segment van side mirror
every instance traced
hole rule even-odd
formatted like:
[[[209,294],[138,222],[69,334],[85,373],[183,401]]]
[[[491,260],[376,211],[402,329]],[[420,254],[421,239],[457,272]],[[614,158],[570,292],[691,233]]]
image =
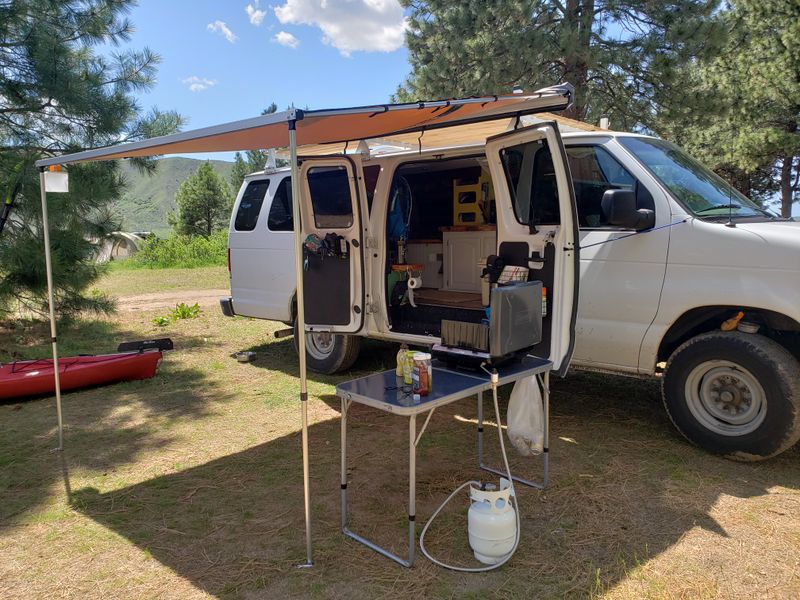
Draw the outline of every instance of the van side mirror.
[[[636,208],[636,196],[634,190],[622,189],[609,189],[604,192],[601,202],[601,207],[607,219],[608,224],[638,231],[653,228],[655,224],[655,214],[653,210]]]

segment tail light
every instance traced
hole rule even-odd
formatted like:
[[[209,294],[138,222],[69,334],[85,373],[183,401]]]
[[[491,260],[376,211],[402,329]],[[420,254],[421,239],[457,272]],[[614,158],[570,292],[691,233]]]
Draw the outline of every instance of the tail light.
[[[230,276],[231,272],[231,251],[229,246],[227,249],[227,268]]]

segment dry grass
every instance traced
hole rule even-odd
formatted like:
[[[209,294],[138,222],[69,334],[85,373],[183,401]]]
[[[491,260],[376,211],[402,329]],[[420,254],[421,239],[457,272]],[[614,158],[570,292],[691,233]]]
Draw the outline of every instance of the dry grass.
[[[664,416],[657,383],[577,373],[554,386],[552,485],[546,492],[520,491],[523,533],[519,552],[508,566],[492,574],[464,576],[437,569],[421,558],[413,570],[403,569],[339,534],[338,404],[332,392],[335,382],[392,364],[392,348],[373,343],[353,373],[339,377],[314,377],[310,387],[312,475],[316,567],[303,571],[294,566],[304,558],[296,362],[289,340],[273,341],[271,324],[244,319],[226,319],[210,304],[199,319],[172,324],[163,332],[175,338],[177,350],[166,357],[155,379],[65,395],[66,453],[53,455],[55,418],[52,398],[0,406],[0,597],[251,598],[479,598],[607,597],[612,598],[798,597],[800,593],[800,451],[795,449],[768,463],[745,465],[714,458],[689,446],[673,432]],[[355,406],[350,431],[352,527],[402,551],[405,540],[405,420]],[[474,469],[474,404],[464,401],[434,415],[418,459],[419,526],[459,481],[481,475]],[[113,348],[119,340],[161,334],[150,321],[159,311],[139,311],[98,322],[75,323],[60,334],[70,352],[94,352]],[[465,511],[453,507],[430,533],[431,548],[447,559],[466,560]],[[27,323],[0,337],[0,354],[47,354],[45,328]],[[184,272],[170,276],[195,288],[219,286],[219,274]],[[144,283],[151,272],[126,271],[119,287],[137,294],[155,290]],[[241,349],[254,349],[259,356],[253,364],[238,364],[228,354]],[[533,474],[537,464],[515,458],[512,468]],[[119,274],[113,272],[106,289],[115,289]],[[66,502],[65,481],[69,480],[71,502]],[[489,448],[498,445],[490,428]]]

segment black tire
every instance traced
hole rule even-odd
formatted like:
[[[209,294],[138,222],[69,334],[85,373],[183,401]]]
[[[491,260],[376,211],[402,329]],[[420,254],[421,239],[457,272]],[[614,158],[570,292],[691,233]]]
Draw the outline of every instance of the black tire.
[[[800,365],[794,356],[773,340],[761,335],[718,331],[700,335],[685,342],[670,357],[662,383],[662,396],[665,407],[674,425],[689,441],[714,454],[741,461],[757,461],[772,457],[788,449],[800,439]]]
[[[354,364],[358,357],[361,345],[361,337],[357,336],[340,334],[330,334],[329,349],[325,352],[315,346],[314,348],[308,347],[314,342],[307,337],[306,346],[307,344],[306,359],[308,368],[315,372],[328,375],[334,374],[348,369]],[[294,333],[293,343],[296,352],[298,352],[298,337],[297,320],[293,323]]]

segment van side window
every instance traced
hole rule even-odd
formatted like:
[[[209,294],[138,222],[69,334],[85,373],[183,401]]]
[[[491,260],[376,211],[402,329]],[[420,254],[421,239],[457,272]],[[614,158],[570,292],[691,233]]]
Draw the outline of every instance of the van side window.
[[[293,212],[291,182],[291,177],[285,177],[278,186],[273,198],[268,217],[268,229],[272,231],[293,231]]]
[[[519,223],[528,225],[560,224],[560,213],[557,186],[551,153],[546,140],[538,140],[503,149],[501,156],[507,180],[512,196],[515,215]]]
[[[234,223],[234,229],[238,231],[251,231],[255,229],[261,209],[270,181],[268,180],[259,180],[250,182],[244,192],[237,211]]]
[[[314,167],[308,170],[307,178],[316,228],[321,229],[345,229],[351,227],[353,223],[353,216],[352,211],[353,203],[351,195],[348,171],[343,165],[333,167]]]
[[[644,186],[639,183],[609,152],[600,146],[572,146],[565,148],[574,186],[580,227],[604,227],[608,225],[606,216],[601,209],[602,198],[605,191],[611,189],[631,189],[637,194],[637,208],[654,208],[654,202],[652,197]]]

